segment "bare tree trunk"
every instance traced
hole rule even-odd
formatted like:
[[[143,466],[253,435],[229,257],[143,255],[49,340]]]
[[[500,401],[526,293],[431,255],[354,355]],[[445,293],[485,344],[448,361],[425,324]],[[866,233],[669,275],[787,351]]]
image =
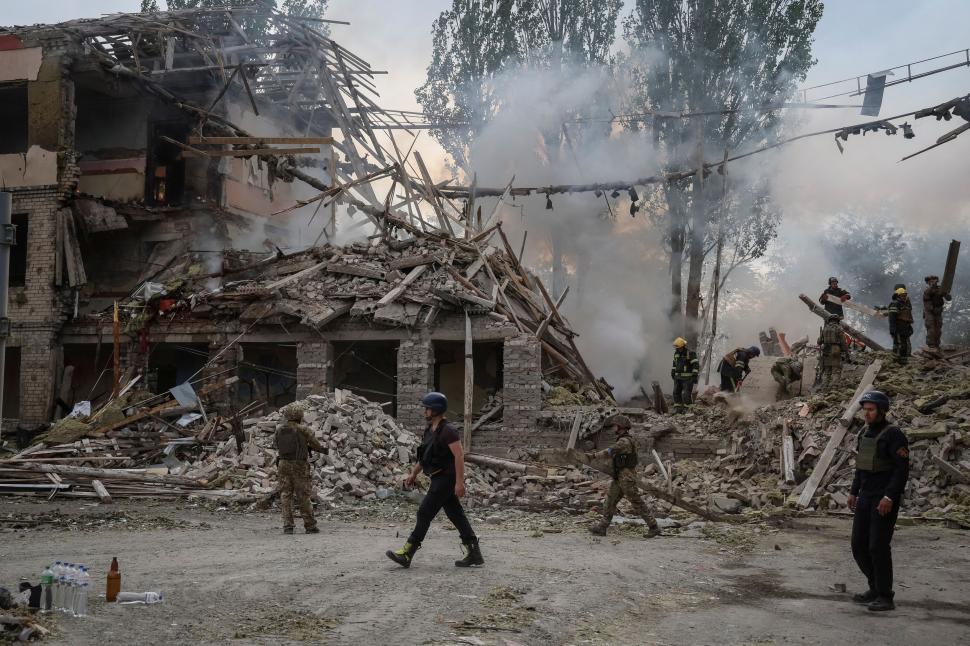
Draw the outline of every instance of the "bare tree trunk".
[[[667,192],[668,204],[670,249],[669,267],[671,279],[671,296],[669,314],[674,333],[679,335],[683,329],[683,301],[682,268],[686,237],[685,199],[682,190],[678,187],[668,187]]]
[[[701,284],[705,255],[705,248],[707,233],[707,220],[704,179],[704,141],[705,131],[703,118],[698,118],[697,165],[698,171],[694,178],[692,193],[692,209],[688,280],[685,312],[686,338],[690,347],[696,348],[698,339],[698,315],[701,303]]]

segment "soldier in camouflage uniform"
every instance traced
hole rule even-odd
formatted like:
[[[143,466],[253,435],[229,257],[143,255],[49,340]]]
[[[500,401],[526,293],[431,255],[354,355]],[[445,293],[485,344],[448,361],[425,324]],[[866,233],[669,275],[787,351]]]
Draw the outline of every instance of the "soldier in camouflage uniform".
[[[322,447],[319,442],[305,425],[301,424],[303,418],[304,410],[301,405],[294,403],[282,409],[285,421],[277,426],[275,439],[278,452],[278,475],[283,517],[284,534],[293,534],[294,528],[293,499],[295,498],[302,516],[306,533],[319,533],[310,500],[311,484],[309,457],[309,450],[321,451]]]
[[[606,420],[604,427],[613,429],[617,437],[615,443],[606,450],[590,455],[591,458],[607,455],[613,459],[613,479],[605,502],[602,520],[590,527],[590,532],[604,537],[620,500],[625,497],[638,515],[646,522],[648,530],[645,536],[649,538],[660,534],[660,530],[650,508],[642,499],[639,490],[635,469],[638,460],[635,442],[628,432],[631,427],[630,419],[622,415],[616,415]]]
[[[779,358],[772,367],[771,372],[772,376],[778,384],[778,390],[776,396],[777,401],[787,398],[790,394],[790,386],[802,379],[803,366],[802,361],[793,356]]]
[[[923,313],[926,330],[926,342],[928,347],[939,352],[942,332],[942,319],[945,301],[952,301],[952,296],[944,291],[940,286],[938,276],[927,276],[925,280],[927,287],[923,294]]]
[[[823,389],[835,383],[841,374],[843,359],[847,356],[848,350],[844,332],[839,323],[842,318],[835,314],[830,314],[827,318],[827,322],[821,331],[818,341],[820,352],[819,373],[820,377],[819,382]]]

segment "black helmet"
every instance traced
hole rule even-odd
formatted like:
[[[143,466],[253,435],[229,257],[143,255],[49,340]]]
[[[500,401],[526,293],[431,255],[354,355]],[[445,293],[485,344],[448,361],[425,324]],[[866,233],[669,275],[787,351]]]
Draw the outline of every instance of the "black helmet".
[[[422,406],[431,410],[434,414],[439,415],[444,413],[448,407],[448,402],[446,396],[439,392],[430,392],[423,397],[421,401]]]
[[[860,406],[865,403],[874,403],[880,411],[884,412],[888,411],[890,404],[890,400],[887,395],[880,391],[873,390],[865,393],[860,399]]]
[[[830,284],[833,282],[839,283],[838,277],[832,276],[828,278],[828,283]]]
[[[756,346],[749,346],[751,347],[747,348],[748,353],[755,357],[756,357],[760,356],[761,352],[761,350]]]

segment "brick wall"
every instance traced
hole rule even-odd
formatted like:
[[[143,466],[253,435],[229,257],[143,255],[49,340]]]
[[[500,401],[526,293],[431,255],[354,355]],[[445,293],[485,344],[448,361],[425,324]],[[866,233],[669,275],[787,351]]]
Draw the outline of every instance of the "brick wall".
[[[332,377],[333,371],[333,345],[328,342],[322,341],[318,342],[297,342],[297,376],[296,399],[304,399],[308,394],[328,392],[333,389]]]
[[[433,373],[434,359],[431,339],[416,338],[401,341],[398,348],[397,367],[397,419],[405,427],[416,432],[421,432],[425,425],[423,410],[419,401],[433,386]]]
[[[504,404],[503,425],[506,431],[512,433],[530,433],[535,431],[536,420],[542,404],[541,377],[541,348],[538,341],[530,335],[520,335],[505,340],[503,351],[503,400]]]
[[[725,442],[718,439],[706,439],[683,437],[678,437],[674,435],[668,435],[661,438],[656,442],[654,447],[661,456],[666,459],[706,459],[716,457],[718,450],[725,447]]]

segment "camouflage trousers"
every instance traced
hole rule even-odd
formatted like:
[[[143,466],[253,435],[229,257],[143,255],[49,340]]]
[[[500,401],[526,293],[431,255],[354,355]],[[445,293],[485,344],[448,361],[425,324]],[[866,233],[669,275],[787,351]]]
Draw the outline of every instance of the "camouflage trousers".
[[[934,313],[924,312],[924,320],[926,331],[926,342],[928,347],[937,349],[940,347],[942,331],[942,316]]]
[[[616,511],[620,500],[625,498],[633,508],[635,513],[642,518],[651,529],[657,528],[657,524],[652,509],[646,504],[641,496],[634,472],[630,469],[625,469],[620,472],[619,477],[614,478],[608,491],[603,510],[603,517],[597,525],[604,529],[608,527]]]
[[[280,459],[278,468],[279,484],[284,528],[294,528],[294,522],[293,503],[295,498],[303,520],[305,529],[314,529],[317,524],[314,517],[310,499],[311,489],[310,466],[306,460],[286,460]]]
[[[841,361],[837,362],[827,362],[824,359],[818,369],[820,371],[819,384],[823,387],[828,387],[838,382],[842,371],[842,365]]]

